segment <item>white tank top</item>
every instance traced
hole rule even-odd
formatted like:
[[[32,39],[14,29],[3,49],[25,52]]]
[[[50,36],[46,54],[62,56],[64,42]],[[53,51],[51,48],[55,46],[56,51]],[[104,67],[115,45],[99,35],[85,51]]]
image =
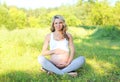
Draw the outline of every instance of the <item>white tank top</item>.
[[[65,51],[69,51],[68,43],[68,39],[67,41],[65,37],[63,40],[58,41],[53,38],[53,33],[51,33],[50,40],[50,45],[49,43],[50,47],[50,50],[53,50],[59,48],[65,50]]]

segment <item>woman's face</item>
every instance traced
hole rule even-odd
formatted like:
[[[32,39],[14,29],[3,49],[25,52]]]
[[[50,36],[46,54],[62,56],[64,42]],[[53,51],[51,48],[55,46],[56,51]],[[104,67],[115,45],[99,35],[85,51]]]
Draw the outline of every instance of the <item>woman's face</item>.
[[[55,30],[60,31],[62,30],[63,26],[63,21],[60,19],[55,19],[54,24],[54,26]]]

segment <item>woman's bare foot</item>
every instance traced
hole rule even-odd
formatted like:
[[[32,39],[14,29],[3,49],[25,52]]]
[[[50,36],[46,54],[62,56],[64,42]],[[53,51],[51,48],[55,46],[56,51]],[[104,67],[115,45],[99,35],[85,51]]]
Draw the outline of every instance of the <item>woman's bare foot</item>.
[[[70,72],[67,74],[73,77],[75,77],[79,74],[76,72]]]
[[[48,75],[55,74],[53,72],[48,71],[47,73]]]
[[[46,70],[47,69],[41,68],[39,69],[44,72],[45,72],[49,75],[53,74],[54,73]]]
[[[47,72],[47,70],[45,70],[45,69],[41,67],[40,70],[40,71]]]

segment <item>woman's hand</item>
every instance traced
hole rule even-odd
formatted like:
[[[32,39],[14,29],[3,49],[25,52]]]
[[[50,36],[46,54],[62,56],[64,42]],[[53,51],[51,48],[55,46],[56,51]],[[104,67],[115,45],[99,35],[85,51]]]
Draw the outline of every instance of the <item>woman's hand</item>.
[[[66,67],[71,63],[63,63],[56,65],[57,67],[62,68]]]
[[[68,60],[65,65],[66,66],[68,66],[72,61],[73,57],[70,56],[68,59]]]
[[[60,64],[56,65],[58,68],[64,68],[65,66],[65,64]]]

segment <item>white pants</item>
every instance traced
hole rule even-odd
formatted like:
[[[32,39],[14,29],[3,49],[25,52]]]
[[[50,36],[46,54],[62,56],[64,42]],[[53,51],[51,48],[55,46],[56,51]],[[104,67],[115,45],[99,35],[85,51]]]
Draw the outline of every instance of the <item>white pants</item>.
[[[47,70],[55,73],[56,74],[62,75],[69,72],[74,71],[81,67],[85,62],[85,58],[82,56],[79,57],[75,59],[66,67],[62,69],[60,69],[57,67],[46,58],[43,56],[38,56],[38,61],[41,65],[43,68]]]

